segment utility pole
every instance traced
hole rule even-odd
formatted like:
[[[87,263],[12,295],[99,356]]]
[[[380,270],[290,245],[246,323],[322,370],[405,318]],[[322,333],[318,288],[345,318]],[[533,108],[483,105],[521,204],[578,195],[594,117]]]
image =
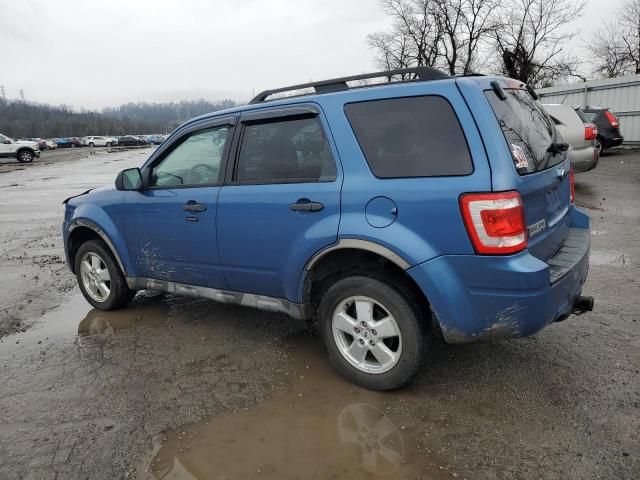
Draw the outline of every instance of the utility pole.
[[[20,97],[22,102],[24,103],[25,102],[25,98],[24,91],[23,89],[20,89],[19,92]]]

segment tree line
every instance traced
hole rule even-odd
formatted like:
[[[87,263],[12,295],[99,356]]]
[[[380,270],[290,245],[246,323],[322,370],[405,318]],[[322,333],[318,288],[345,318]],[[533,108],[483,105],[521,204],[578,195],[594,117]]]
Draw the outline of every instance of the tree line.
[[[573,79],[585,80],[589,77],[614,77],[631,73],[640,73],[640,0],[626,0],[619,10],[615,21],[602,27],[583,41],[583,48],[589,54],[583,59],[567,49],[567,42],[576,36],[577,32],[571,30],[571,22],[579,17],[587,5],[585,1],[559,0],[379,0],[391,21],[389,29],[371,34],[366,39],[373,50],[378,66],[386,70],[419,66],[428,66],[442,69],[452,75],[466,75],[474,73],[497,73],[516,79],[538,88]]]
[[[114,135],[160,133],[169,133],[183,122],[196,116],[231,107],[237,104],[231,100],[212,102],[202,99],[197,100],[165,103],[129,103],[113,108],[106,108],[99,112],[89,111],[75,111],[68,105],[54,106],[26,101],[22,98],[10,100],[0,95],[0,133],[15,138],[30,138],[35,137],[48,138],[95,135]]]

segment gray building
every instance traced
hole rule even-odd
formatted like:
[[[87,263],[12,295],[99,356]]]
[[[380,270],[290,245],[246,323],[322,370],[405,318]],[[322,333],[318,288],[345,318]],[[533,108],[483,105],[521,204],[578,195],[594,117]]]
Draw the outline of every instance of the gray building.
[[[611,79],[592,80],[587,82],[575,83],[563,86],[556,86],[537,90],[541,103],[560,103],[568,105],[589,105],[607,107],[620,119],[621,132],[624,137],[624,145],[640,145],[640,74]]]

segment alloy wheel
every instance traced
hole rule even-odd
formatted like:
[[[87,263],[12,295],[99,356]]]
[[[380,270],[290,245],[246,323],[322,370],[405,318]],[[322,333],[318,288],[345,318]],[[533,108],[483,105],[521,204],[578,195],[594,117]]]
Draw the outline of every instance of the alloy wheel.
[[[91,298],[97,302],[101,303],[107,300],[111,291],[111,278],[107,267],[103,259],[96,252],[87,252],[82,259],[80,265],[81,276],[84,288]]]
[[[352,296],[342,301],[335,310],[332,319],[332,330],[335,343],[343,357],[352,365],[362,372],[373,374],[383,373],[393,368],[399,360],[402,352],[402,336],[396,320],[386,307],[378,301],[365,296]]]

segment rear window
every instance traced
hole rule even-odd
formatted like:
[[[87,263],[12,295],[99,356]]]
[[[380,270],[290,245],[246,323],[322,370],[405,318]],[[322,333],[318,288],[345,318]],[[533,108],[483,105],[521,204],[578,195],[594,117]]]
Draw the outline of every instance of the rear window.
[[[400,98],[353,103],[345,106],[345,112],[372,173],[378,178],[391,178],[453,176],[467,175],[473,172],[472,161],[463,131],[454,111],[446,99],[439,96],[424,96],[420,97]]]
[[[566,159],[566,152],[561,152],[554,146],[564,141],[555,129],[553,120],[544,111],[539,103],[533,99],[526,90],[514,89],[504,89],[507,100],[501,100],[492,89],[485,92],[504,134],[506,140],[512,154],[514,164],[519,174],[523,175],[538,172],[557,165]]]
[[[574,109],[576,113],[580,118],[583,123],[592,123],[592,118],[590,119],[582,110],[578,109]]]

